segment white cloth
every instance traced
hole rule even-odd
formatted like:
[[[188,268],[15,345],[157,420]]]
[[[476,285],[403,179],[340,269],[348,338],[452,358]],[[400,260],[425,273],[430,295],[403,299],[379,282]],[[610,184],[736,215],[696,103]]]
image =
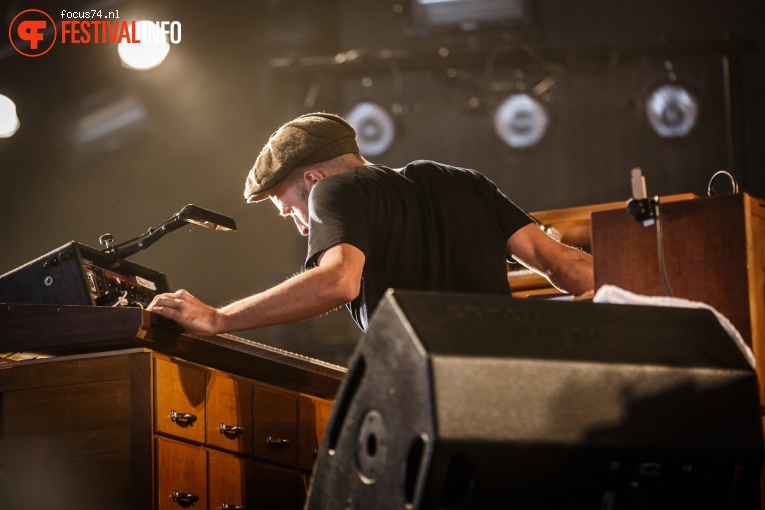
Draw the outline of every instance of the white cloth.
[[[661,296],[649,296],[636,294],[613,285],[603,285],[597,290],[592,302],[599,303],[624,304],[687,308],[707,309],[712,311],[721,325],[737,345],[752,368],[755,368],[755,358],[751,350],[733,324],[722,314],[709,305],[704,303],[680,298]]]

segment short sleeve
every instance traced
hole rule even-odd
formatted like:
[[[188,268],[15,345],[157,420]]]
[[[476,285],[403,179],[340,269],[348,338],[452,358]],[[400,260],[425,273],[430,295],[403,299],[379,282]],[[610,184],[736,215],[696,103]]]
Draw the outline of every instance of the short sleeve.
[[[369,242],[368,212],[362,189],[354,186],[355,170],[347,173],[324,178],[314,186],[309,196],[309,228],[308,251],[306,259],[306,267],[313,267],[317,256],[326,250],[338,244],[344,243],[352,245],[367,254]]]
[[[518,230],[534,221],[530,216],[513,202],[500,190],[494,185],[495,191],[494,202],[498,221],[500,228],[505,239],[509,238]]]
[[[498,187],[493,181],[484,175],[474,170],[467,170],[467,175],[472,176],[473,182],[477,183],[478,188],[482,190],[483,195],[487,197],[493,205],[495,218],[505,241],[514,234],[519,229],[535,221],[527,213],[508,198]]]

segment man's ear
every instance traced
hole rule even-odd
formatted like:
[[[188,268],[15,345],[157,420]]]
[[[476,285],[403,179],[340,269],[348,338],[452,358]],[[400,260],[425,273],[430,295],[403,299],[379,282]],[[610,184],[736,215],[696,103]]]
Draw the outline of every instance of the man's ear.
[[[304,180],[308,185],[312,186],[316,184],[320,180],[324,178],[324,175],[320,171],[313,169],[309,169],[304,172],[303,176]]]

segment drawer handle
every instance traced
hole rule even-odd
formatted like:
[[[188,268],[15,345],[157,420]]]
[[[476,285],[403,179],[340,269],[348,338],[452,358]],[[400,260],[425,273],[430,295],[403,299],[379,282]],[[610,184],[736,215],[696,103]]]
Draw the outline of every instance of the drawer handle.
[[[271,437],[273,436],[267,436],[267,445],[270,447],[280,447],[285,449],[291,445],[290,440],[286,439]]]
[[[245,430],[244,427],[231,425],[225,425],[222,421],[219,426],[219,430],[221,434],[228,436],[238,436],[244,433]]]
[[[234,505],[230,505],[224,502],[223,501],[221,508],[221,510],[246,510],[245,506]]]
[[[199,500],[199,496],[191,493],[180,493],[174,489],[172,492],[172,497],[173,501],[184,507],[194,506],[197,501]]]
[[[313,457],[318,457],[319,451],[319,449],[317,448],[312,448],[312,452],[311,452]]]
[[[183,413],[178,413],[173,409],[170,414],[170,418],[172,422],[176,422],[179,425],[183,427],[188,426],[193,426],[196,420],[197,420],[197,416],[193,414]]]

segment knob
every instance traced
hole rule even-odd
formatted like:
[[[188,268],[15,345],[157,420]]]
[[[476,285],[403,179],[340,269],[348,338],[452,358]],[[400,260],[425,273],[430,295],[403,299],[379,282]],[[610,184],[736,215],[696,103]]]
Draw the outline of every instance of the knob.
[[[102,235],[99,238],[99,244],[104,245],[107,250],[112,248],[111,247],[114,240],[113,236],[109,233]]]

